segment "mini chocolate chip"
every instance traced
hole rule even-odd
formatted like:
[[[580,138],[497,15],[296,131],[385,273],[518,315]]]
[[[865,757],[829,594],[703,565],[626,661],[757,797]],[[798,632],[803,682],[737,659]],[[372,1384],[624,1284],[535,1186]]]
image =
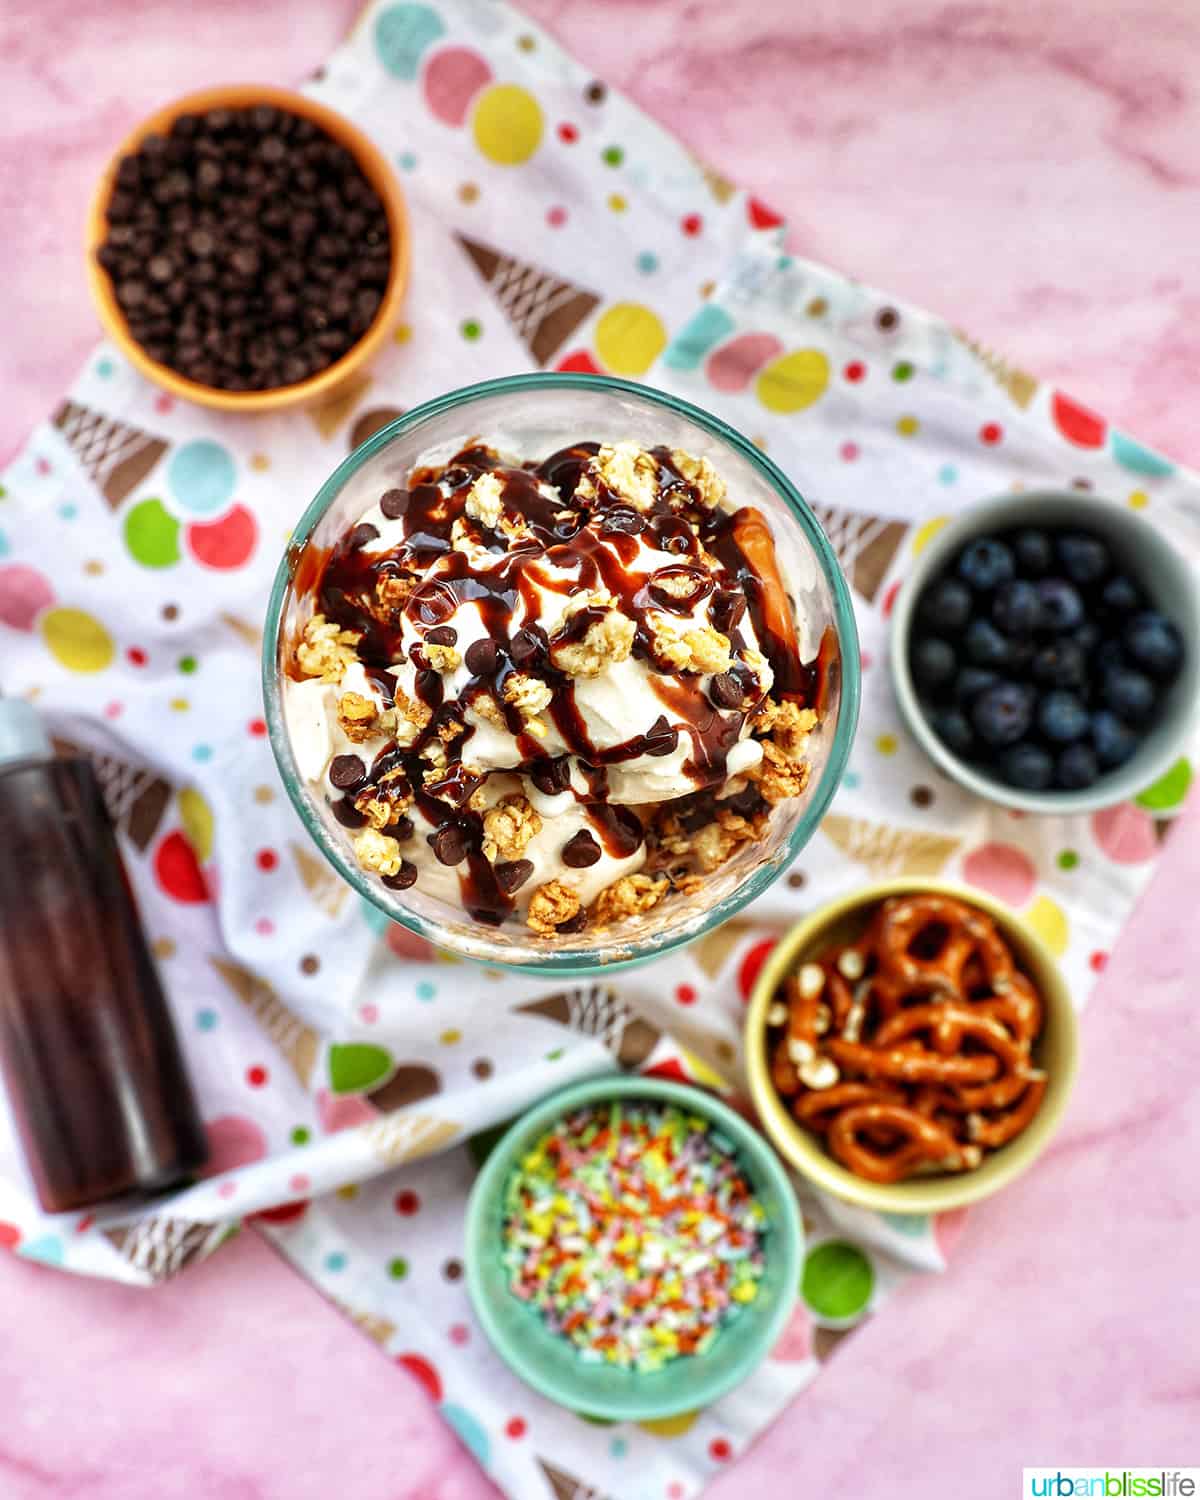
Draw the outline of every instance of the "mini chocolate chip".
[[[330,802],[330,809],[336,821],[343,826],[349,829],[359,829],[363,827],[368,819],[358,810],[349,798],[340,798]]]
[[[598,843],[588,830],[582,828],[562,848],[561,857],[564,864],[569,868],[581,869],[590,867],[599,861],[602,852]]]
[[[555,759],[535,762],[530,770],[530,777],[534,787],[550,797],[568,790],[570,786],[570,760],[566,756]]]
[[[464,860],[468,852],[467,839],[463,830],[454,824],[447,824],[440,828],[433,834],[428,836],[428,840],[438,861],[446,866],[456,866]]]
[[[731,811],[743,817],[751,817],[763,809],[766,805],[756,785],[749,784],[740,791],[720,802],[720,807]]]
[[[390,826],[391,836],[402,842],[407,840],[413,836],[415,826],[412,819],[407,816],[402,816],[395,824]]]
[[[455,646],[457,639],[457,632],[452,626],[438,626],[426,632],[425,641],[430,644],[445,646]]]
[[[418,877],[418,870],[416,865],[407,860],[403,860],[400,869],[396,874],[382,877],[382,883],[390,889],[399,890],[404,890],[414,885]]]
[[[711,680],[709,687],[709,698],[716,707],[729,710],[740,707],[743,701],[743,689],[737,678],[731,672],[716,674]]]
[[[357,550],[369,542],[378,538],[380,534],[377,528],[370,523],[365,522],[355,526],[348,539],[348,546],[350,550]]]
[[[526,666],[542,654],[542,643],[531,630],[521,629],[513,638],[510,648],[510,655],[515,665]]]
[[[664,756],[674,752],[678,743],[678,731],[671,727],[664,715],[660,715],[644,737],[644,753],[653,756]]]
[[[727,635],[739,622],[746,612],[747,604],[745,596],[739,592],[731,590],[723,590],[715,595],[709,605],[709,615],[714,628]]]
[[[587,912],[581,908],[577,913],[557,925],[555,931],[560,934],[567,935],[575,934],[583,930],[587,923]]]
[[[329,778],[332,785],[340,790],[347,791],[356,789],[365,781],[366,769],[363,759],[353,754],[342,754],[334,757],[330,765]]]
[[[465,654],[465,662],[468,669],[474,676],[483,677],[489,676],[496,668],[499,658],[499,649],[495,641],[489,638],[482,638],[471,643]]]
[[[494,877],[499,888],[505,894],[511,896],[530,878],[534,871],[534,865],[530,860],[518,859],[518,860],[499,862],[493,868]]]

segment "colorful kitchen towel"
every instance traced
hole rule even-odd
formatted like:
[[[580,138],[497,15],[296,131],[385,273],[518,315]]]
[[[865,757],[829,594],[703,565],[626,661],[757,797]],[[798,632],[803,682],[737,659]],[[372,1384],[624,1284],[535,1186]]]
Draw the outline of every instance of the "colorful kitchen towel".
[[[666,1422],[610,1427],[535,1397],[491,1356],[469,1311],[461,1267],[463,1205],[477,1164],[502,1122],[554,1086],[620,1065],[737,1088],[742,1003],[770,945],[789,921],[869,877],[907,873],[961,877],[1016,907],[1059,955],[1081,1004],[1151,871],[1161,838],[1192,777],[1185,758],[1133,803],[1086,819],[1020,818],[979,804],[939,775],[903,732],[887,682],[887,611],[909,561],[950,512],[1010,488],[1051,486],[1142,509],[1195,555],[1200,481],[929,316],[799,258],[780,217],[703,166],[515,12],[492,0],[376,1],[310,89],[372,133],[401,174],[413,208],[414,269],[404,322],[369,375],[317,412],[242,420],[181,405],[144,383],[110,346],[99,348],[67,397],[7,471],[0,506],[0,689],[36,699],[61,739],[86,746],[99,765],[203,1105],[214,1155],[205,1179],[141,1214],[127,1208],[49,1219],[33,1203],[8,1121],[0,1120],[0,1244],[66,1269],[146,1284],[173,1274],[252,1216],[284,1254],[421,1383],[483,1466],[518,1500],[684,1500],[741,1452],[908,1273],[942,1268],[962,1216],[876,1216],[801,1193],[809,1244],[797,1313],[770,1359],[745,1386],[710,1409]],[[553,984],[456,963],[359,904],[312,848],[284,796],[265,737],[258,683],[259,635],[270,581],[290,529],[321,481],[351,448],[408,406],[470,381],[539,367],[612,372],[680,393],[745,430],[791,473],[827,528],[855,590],[864,655],[864,710],[850,772],[823,829],[776,886],[741,917],[679,955],[603,984]]]

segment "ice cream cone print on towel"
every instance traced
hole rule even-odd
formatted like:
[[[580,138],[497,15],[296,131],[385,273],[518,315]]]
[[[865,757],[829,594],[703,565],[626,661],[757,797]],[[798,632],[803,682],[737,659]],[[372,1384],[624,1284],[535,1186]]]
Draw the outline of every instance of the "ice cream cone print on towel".
[[[225,1223],[213,1224],[161,1217],[144,1220],[129,1226],[105,1231],[106,1238],[134,1268],[154,1282],[164,1281],[194,1262],[205,1258],[215,1250],[230,1230]]]
[[[262,1028],[290,1065],[301,1084],[308,1087],[319,1050],[319,1036],[285,1007],[270,984],[239,964],[215,956],[210,958],[211,965],[228,987],[251,1012]]]
[[[549,1463],[545,1459],[538,1458],[538,1462],[556,1500],[609,1500],[600,1490],[576,1476]]]
[[[349,888],[326,863],[297,844],[291,842],[289,846],[299,877],[312,900],[331,920],[337,917],[345,900]]]
[[[1000,387],[1006,391],[1014,403],[1021,409],[1028,408],[1037,389],[1038,382],[1035,377],[1020,369],[1012,366],[993,350],[962,332],[956,330],[955,335],[963,345],[975,355]]]
[[[864,864],[876,879],[902,875],[937,876],[960,847],[961,839],[918,830],[905,829],[831,813],[821,823],[821,830],[850,860]]]
[[[623,1067],[636,1067],[649,1057],[660,1036],[659,1031],[640,1018],[610,989],[597,985],[573,988],[515,1008],[517,1013],[540,1016],[587,1036],[597,1037]]]
[[[464,236],[458,236],[459,242],[492,292],[518,336],[540,366],[544,366],[597,306],[600,300],[596,295],[561,279],[549,271],[517,260],[496,249]]]
[[[817,516],[854,588],[868,601],[873,601],[908,528],[906,523],[862,512],[813,503],[811,507]]]
[[[78,461],[114,510],[150,473],[169,448],[167,442],[88,407],[66,399],[54,414],[53,422],[72,449]]]
[[[461,1127],[454,1122],[427,1115],[407,1115],[401,1114],[385,1118],[370,1126],[364,1127],[364,1137],[377,1160],[389,1166],[398,1165],[431,1155],[445,1148],[459,1136]]]
[[[171,785],[151,771],[107,754],[91,751],[90,755],[110,817],[142,854],[146,851],[158,830],[171,798]],[[69,742],[55,738],[54,747],[61,756],[76,756],[89,753]]]

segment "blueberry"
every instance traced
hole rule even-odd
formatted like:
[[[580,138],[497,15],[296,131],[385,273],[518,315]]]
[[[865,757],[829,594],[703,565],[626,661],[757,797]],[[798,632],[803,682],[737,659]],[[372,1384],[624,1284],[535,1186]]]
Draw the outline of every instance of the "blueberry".
[[[1015,564],[1012,552],[1005,544],[993,538],[981,537],[968,544],[958,559],[957,568],[960,577],[974,590],[988,593],[1015,576]]]
[[[920,687],[928,691],[933,691],[948,683],[955,674],[957,663],[953,648],[945,641],[936,637],[926,637],[914,641],[911,652],[911,666],[914,677]]]
[[[1174,676],[1179,670],[1183,657],[1183,646],[1179,632],[1173,623],[1157,612],[1147,611],[1135,615],[1124,631],[1124,644],[1134,663],[1155,678],[1165,680]]]
[[[1127,762],[1138,748],[1139,740],[1135,732],[1113,713],[1103,709],[1096,712],[1092,718],[1092,740],[1100,766],[1105,769],[1112,769]]]
[[[1087,587],[1098,583],[1110,570],[1111,560],[1107,545],[1097,537],[1083,533],[1065,533],[1058,538],[1056,551],[1063,569],[1069,579],[1077,585]]]
[[[1001,631],[1010,636],[1024,636],[1032,633],[1038,625],[1040,610],[1037,587],[1027,580],[1015,579],[1002,584],[997,590],[992,607],[992,620]]]
[[[1055,690],[1045,694],[1038,703],[1037,714],[1038,727],[1044,737],[1054,743],[1065,744],[1080,739],[1087,731],[1090,723],[1088,713],[1081,700],[1073,693],[1063,690]]]
[[[960,704],[967,704],[982,691],[994,685],[1000,680],[996,672],[987,668],[967,666],[960,670],[955,680],[954,689],[955,696]]]
[[[1141,607],[1141,594],[1139,589],[1126,575],[1118,574],[1106,580],[1100,594],[1100,601],[1103,608],[1111,614],[1123,616],[1132,614]]]
[[[1061,688],[1078,688],[1085,685],[1088,674],[1087,659],[1076,638],[1063,638],[1042,647],[1033,656],[1030,669],[1033,679],[1043,686]]]
[[[1019,684],[1003,681],[981,693],[971,705],[971,721],[980,738],[990,745],[1001,746],[1012,744],[1021,738],[1031,726],[1031,699],[1027,688]]]
[[[1096,754],[1090,746],[1079,741],[1068,746],[1058,757],[1055,768],[1055,781],[1059,787],[1069,790],[1082,790],[1094,784],[1101,772]]]
[[[938,738],[953,754],[964,755],[969,751],[973,743],[973,735],[969,722],[961,710],[954,708],[940,708],[930,713],[929,720],[931,727]]]
[[[922,594],[918,606],[918,614],[922,621],[937,631],[954,631],[962,629],[970,618],[972,605],[971,593],[964,583],[955,578],[945,577],[935,583]]]
[[[1106,638],[1097,645],[1090,654],[1088,659],[1091,672],[1094,679],[1103,679],[1112,668],[1124,668],[1128,666],[1128,660],[1120,640]]]
[[[1111,667],[1104,676],[1101,689],[1104,705],[1120,718],[1133,725],[1144,724],[1152,715],[1157,702],[1154,683],[1143,674],[1129,667]]]
[[[1101,638],[1100,627],[1092,620],[1086,619],[1072,634],[1070,638],[1087,657],[1099,645]]]
[[[1015,534],[1012,543],[1018,569],[1023,576],[1036,579],[1049,572],[1053,561],[1053,550],[1050,538],[1046,533],[1032,529],[1023,529]]]
[[[1071,583],[1059,578],[1043,579],[1037,586],[1042,626],[1054,632],[1066,632],[1074,630],[1082,624],[1084,619],[1083,603],[1078,591]]]
[[[994,667],[1005,665],[1009,658],[1009,641],[988,621],[977,617],[968,625],[964,639],[965,651],[970,661],[979,666]]]
[[[1049,787],[1053,779],[1054,762],[1050,754],[1040,746],[1027,742],[1021,742],[1007,748],[1000,757],[999,768],[1003,779],[1013,786],[1032,791],[1040,791]]]

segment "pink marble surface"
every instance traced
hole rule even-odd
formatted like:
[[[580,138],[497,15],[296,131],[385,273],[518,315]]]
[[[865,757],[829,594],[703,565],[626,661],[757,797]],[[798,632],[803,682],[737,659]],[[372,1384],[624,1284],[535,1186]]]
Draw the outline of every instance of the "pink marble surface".
[[[526,8],[596,70],[798,223],[807,252],[941,311],[1182,460],[1200,464],[1193,409],[1200,358],[1200,297],[1193,274],[1200,209],[1200,11],[1191,0],[1005,0],[980,8],[911,0],[842,0],[670,3],[641,0],[527,0]],[[1082,1081],[1061,1139],[1033,1176],[973,1214],[950,1276],[913,1281],[883,1316],[846,1343],[817,1383],[711,1493],[715,1500],[840,1492],[860,1499],[958,1491],[987,1499],[1015,1494],[1025,1463],[1185,1464],[1199,1462],[1200,1212],[1195,1195],[1200,1119],[1187,1097],[1200,1065],[1194,977],[1200,966],[1198,815],[1193,811],[1176,837],[1088,1013]],[[493,1492],[408,1381],[249,1234],[208,1264],[154,1295],[83,1282],[0,1256],[0,1493],[8,1500],[85,1495],[91,1500],[325,1500],[474,1500]],[[77,253],[87,192],[112,140],[152,104],[185,88],[238,76],[294,81],[318,63],[353,14],[355,0],[208,0],[199,8],[151,0],[9,0],[0,17],[0,91],[7,121],[0,147],[0,324],[8,334],[0,454],[10,452],[70,378],[95,337]]]

